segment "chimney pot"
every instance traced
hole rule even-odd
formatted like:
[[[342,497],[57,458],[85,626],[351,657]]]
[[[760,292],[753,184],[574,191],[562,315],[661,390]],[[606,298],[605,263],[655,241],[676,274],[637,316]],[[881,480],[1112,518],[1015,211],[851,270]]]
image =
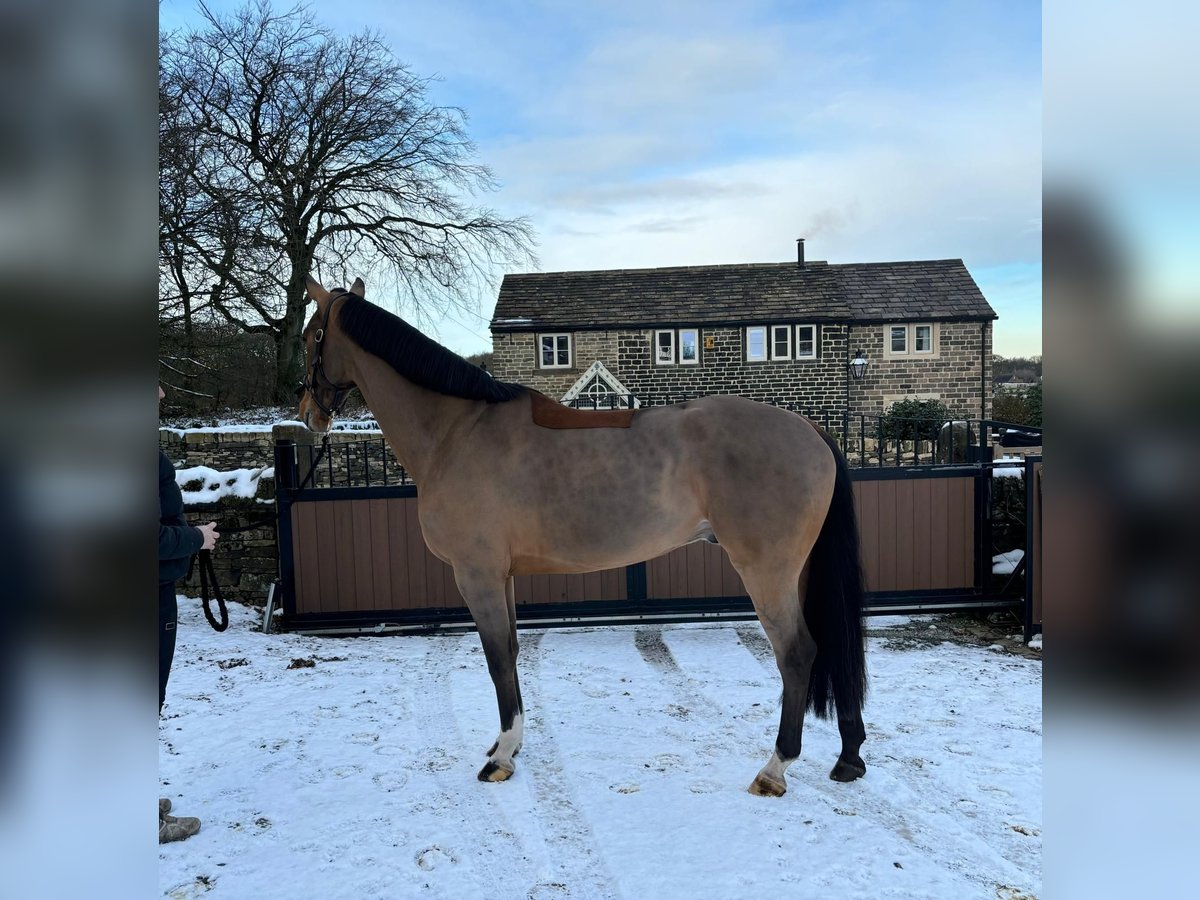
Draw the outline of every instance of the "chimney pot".
[[[797,238],[797,262],[798,268],[803,269],[805,268],[805,254],[804,250],[805,238]]]

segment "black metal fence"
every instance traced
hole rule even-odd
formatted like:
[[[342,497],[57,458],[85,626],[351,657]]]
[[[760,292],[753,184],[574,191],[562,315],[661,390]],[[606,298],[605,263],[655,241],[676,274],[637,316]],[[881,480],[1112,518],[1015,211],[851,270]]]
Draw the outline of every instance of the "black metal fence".
[[[909,419],[823,408],[809,408],[796,404],[775,404],[807,417],[834,436],[852,468],[906,467],[985,464],[1006,448],[1041,446],[1042,429],[991,420],[967,419]],[[297,446],[297,466],[301,480],[306,478],[315,463],[316,469],[308,483],[312,487],[376,487],[413,485],[413,480],[391,451],[384,438],[364,434],[358,440],[333,442],[322,457],[318,444]],[[575,398],[569,405],[582,409],[648,408],[697,399],[702,395],[610,395],[611,403],[606,406],[604,397]]]
[[[948,464],[973,464],[987,460],[985,449],[991,447],[1041,447],[1042,428],[975,418],[947,419],[907,418],[875,413],[855,412],[833,408],[814,407],[778,400],[770,403],[808,417],[835,437],[851,466],[910,466]],[[578,409],[603,410],[656,407],[700,399],[704,394],[628,394],[609,393],[574,398],[568,405]]]
[[[396,459],[385,439],[365,436],[358,440],[330,444],[328,450],[322,454],[320,444],[299,445],[295,447],[298,482],[314,488],[378,487],[411,486],[414,482],[405,468]]]

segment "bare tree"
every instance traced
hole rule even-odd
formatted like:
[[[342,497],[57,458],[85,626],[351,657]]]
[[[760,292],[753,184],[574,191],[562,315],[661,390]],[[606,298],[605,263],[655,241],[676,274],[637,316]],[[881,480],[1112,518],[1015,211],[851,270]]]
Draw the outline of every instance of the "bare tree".
[[[428,83],[397,60],[379,36],[369,32],[342,39],[318,24],[303,7],[277,15],[261,0],[225,17],[201,5],[206,24],[196,30],[164,36],[160,45],[160,140],[162,147],[160,198],[160,315],[184,324],[203,309],[249,332],[270,334],[277,348],[275,399],[285,401],[302,372],[301,332],[305,319],[305,275],[315,270],[335,283],[351,272],[400,288],[403,299],[427,316],[454,305],[473,306],[472,292],[503,263],[532,262],[530,230],[524,218],[509,219],[474,203],[477,194],[496,189],[491,171],[474,161],[475,147],[466,134],[463,110],[432,105],[426,93]]]

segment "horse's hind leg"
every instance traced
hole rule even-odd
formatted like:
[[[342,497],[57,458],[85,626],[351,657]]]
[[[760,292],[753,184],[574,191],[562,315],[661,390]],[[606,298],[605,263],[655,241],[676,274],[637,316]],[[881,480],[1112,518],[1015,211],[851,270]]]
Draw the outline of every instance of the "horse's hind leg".
[[[846,709],[841,698],[837,698],[835,693],[839,731],[842,743],[842,749],[838,759],[830,774],[831,779],[843,782],[850,782],[866,774],[866,766],[860,755],[860,748],[865,739],[865,729],[860,708]]]
[[[514,622],[510,621],[509,605],[506,596],[512,585],[505,589],[503,582],[461,576],[456,568],[456,580],[476,624],[496,693],[500,720],[500,733],[489,754],[489,759],[478,774],[479,781],[506,781],[515,771],[513,757],[521,745],[523,733],[522,709],[516,669],[517,646]]]
[[[763,573],[740,571],[764,629],[772,646],[783,683],[783,697],[778,736],[773,754],[749,788],[750,793],[765,796],[782,796],[786,791],[786,769],[801,753],[803,720],[807,701],[809,680],[817,648],[805,622],[802,611],[803,598],[799,588],[799,579],[794,571]]]

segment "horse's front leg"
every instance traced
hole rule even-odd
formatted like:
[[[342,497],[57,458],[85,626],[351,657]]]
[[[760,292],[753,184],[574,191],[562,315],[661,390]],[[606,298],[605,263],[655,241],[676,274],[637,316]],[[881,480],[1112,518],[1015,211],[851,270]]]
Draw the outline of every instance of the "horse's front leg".
[[[479,780],[495,782],[507,780],[515,771],[514,757],[520,748],[523,737],[523,715],[516,667],[517,645],[514,623],[510,622],[510,615],[506,595],[506,577],[498,580],[462,575],[456,567],[455,577],[477,627],[491,677],[496,691],[500,722],[500,734],[488,753],[489,759],[478,774]]]

